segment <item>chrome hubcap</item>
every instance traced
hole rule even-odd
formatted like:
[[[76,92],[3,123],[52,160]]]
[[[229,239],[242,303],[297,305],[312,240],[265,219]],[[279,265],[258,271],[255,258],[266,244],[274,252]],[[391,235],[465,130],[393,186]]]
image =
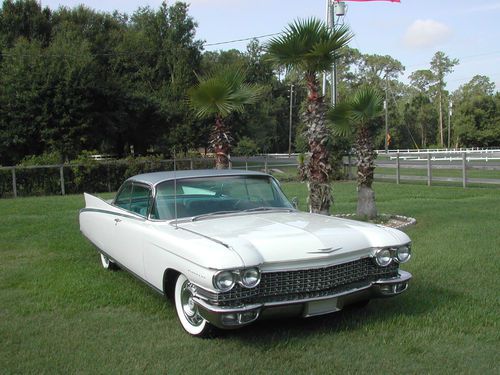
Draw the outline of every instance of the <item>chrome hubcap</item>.
[[[203,318],[199,315],[197,307],[193,299],[193,295],[189,287],[189,282],[187,281],[182,285],[181,296],[181,301],[183,313],[185,317],[192,326],[198,326],[202,324]]]

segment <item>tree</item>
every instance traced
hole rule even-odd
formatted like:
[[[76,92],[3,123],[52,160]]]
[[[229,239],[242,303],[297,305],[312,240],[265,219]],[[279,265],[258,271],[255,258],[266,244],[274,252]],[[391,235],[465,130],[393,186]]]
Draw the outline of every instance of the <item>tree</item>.
[[[29,41],[38,41],[44,47],[49,44],[51,35],[51,12],[49,8],[42,9],[38,1],[34,0],[12,1],[14,0],[4,0],[0,10],[0,45],[9,48],[13,47],[18,38],[23,38]]]
[[[18,163],[24,156],[43,153],[45,146],[41,139],[41,124],[43,124],[44,98],[42,90],[45,80],[43,50],[38,42],[30,42],[23,38],[19,38],[13,47],[9,49],[0,66],[0,163],[9,165]]]
[[[364,86],[357,91],[351,100],[339,104],[333,108],[328,113],[328,119],[332,123],[334,134],[345,136],[355,133],[355,147],[357,158],[357,175],[358,197],[357,214],[364,217],[373,218],[377,216],[377,211],[375,203],[375,194],[372,188],[374,174],[376,154],[374,150],[374,136],[380,125],[376,120],[382,113],[382,98],[376,90],[369,86]]]
[[[242,112],[245,105],[255,103],[261,94],[261,90],[257,85],[244,83],[245,77],[241,70],[234,70],[227,68],[211,73],[204,77],[199,77],[199,83],[188,91],[190,106],[195,110],[196,114],[199,118],[210,118],[215,117],[215,123],[210,135],[210,145],[216,156],[216,169],[223,169],[228,168],[229,164],[228,158],[231,148],[233,140],[230,129],[224,122],[224,118],[235,112]]]
[[[306,83],[308,93],[305,105],[306,109],[302,116],[306,127],[306,134],[311,155],[307,167],[307,173],[309,193],[309,203],[310,211],[315,213],[328,214],[333,200],[331,191],[330,180],[331,168],[327,146],[329,135],[325,122],[327,105],[319,91],[318,74],[329,70],[335,61],[337,52],[341,48],[346,46],[353,36],[347,27],[343,26],[334,31],[330,29],[319,20],[312,18],[307,20],[298,20],[288,26],[282,35],[271,39],[268,45],[268,51],[270,58],[274,63],[284,66],[289,70],[294,69],[301,72]]]
[[[404,110],[406,124],[411,124],[417,127],[420,137],[420,143],[421,147],[425,148],[432,144],[437,144],[436,136],[439,125],[437,110],[433,100],[436,96],[435,76],[431,70],[424,69],[415,71],[409,76],[410,82],[410,88],[408,94],[410,96]]]
[[[444,81],[445,76],[453,71],[453,67],[459,63],[459,59],[451,59],[442,52],[438,51],[434,56],[431,61],[431,70],[433,74],[435,82],[438,99],[439,121],[439,143],[442,148],[444,146],[443,123],[443,105],[444,89],[446,85]]]
[[[453,121],[454,136],[458,145],[468,147],[486,147],[497,146],[500,142],[500,127],[498,126],[500,119],[499,111],[500,105],[500,94],[494,94],[494,84],[488,77],[477,75],[471,79],[471,81],[461,86],[453,95],[454,108]]]

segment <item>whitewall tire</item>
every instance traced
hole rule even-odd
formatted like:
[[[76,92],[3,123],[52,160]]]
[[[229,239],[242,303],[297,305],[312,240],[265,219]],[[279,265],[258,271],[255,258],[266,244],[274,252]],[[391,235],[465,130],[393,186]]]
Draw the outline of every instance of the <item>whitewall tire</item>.
[[[213,331],[213,327],[199,314],[198,309],[193,300],[193,295],[189,287],[189,280],[181,273],[176,280],[174,295],[176,311],[180,322],[183,328],[191,335],[201,337],[208,337]]]
[[[106,256],[102,254],[100,254],[101,259],[101,263],[104,269],[110,270],[114,270],[118,269],[118,266]]]

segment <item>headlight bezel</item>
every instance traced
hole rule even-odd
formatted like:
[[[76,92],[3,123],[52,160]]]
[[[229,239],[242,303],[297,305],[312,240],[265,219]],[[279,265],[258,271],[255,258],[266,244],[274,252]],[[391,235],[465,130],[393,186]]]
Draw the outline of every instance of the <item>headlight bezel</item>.
[[[250,289],[257,287],[260,283],[261,279],[261,270],[257,267],[250,267],[245,269],[235,270],[222,270],[218,271],[214,274],[212,279],[212,283],[214,287],[217,291],[222,293],[227,292],[234,288],[235,285],[238,284],[245,288]],[[220,281],[221,275],[231,275],[232,279],[231,285],[228,285],[222,288]],[[253,283],[249,283],[244,281],[246,273],[247,274],[251,272],[254,272],[256,279]]]
[[[403,264],[407,262],[411,259],[412,254],[411,249],[411,243],[410,243],[403,245],[396,248],[394,259],[397,262],[401,264]],[[407,249],[407,256],[405,259],[401,259],[400,256],[400,251],[403,249]]]
[[[381,267],[386,267],[390,265],[392,263],[393,259],[391,248],[380,248],[375,251],[374,255],[374,259],[377,265]],[[386,261],[382,261],[382,253],[386,253],[383,257],[387,259]]]
[[[212,283],[215,289],[221,292],[227,292],[231,290],[234,286],[236,284],[236,280],[234,272],[230,270],[221,270],[214,274],[213,278]],[[224,287],[220,285],[220,279],[223,275],[231,275],[232,280],[230,285]]]
[[[386,247],[374,248],[373,255],[374,262],[379,266],[383,267],[387,267],[393,262],[399,264],[403,264],[407,262],[411,259],[412,255],[411,242],[401,245]],[[404,259],[400,254],[402,253],[403,249],[407,252],[408,256]],[[384,252],[384,256],[385,260],[381,260],[381,256]]]
[[[242,286],[249,289],[254,288],[260,284],[261,279],[261,275],[260,271],[257,267],[254,267],[250,268],[244,269],[239,272],[239,278],[238,283]],[[256,281],[253,283],[248,284],[244,281],[245,279],[245,274],[249,273],[251,272],[255,272],[256,276]]]

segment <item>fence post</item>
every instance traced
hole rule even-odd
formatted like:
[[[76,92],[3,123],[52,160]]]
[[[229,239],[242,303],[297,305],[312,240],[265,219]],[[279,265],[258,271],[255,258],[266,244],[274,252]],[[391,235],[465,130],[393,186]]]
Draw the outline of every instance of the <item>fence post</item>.
[[[467,162],[466,153],[463,153],[462,156],[462,165],[463,183],[463,188],[466,188],[467,182],[466,164]]]
[[[106,163],[107,177],[107,182],[108,192],[111,192],[110,174],[110,163],[108,162]]]
[[[265,162],[264,169],[265,173],[268,173],[268,156],[266,153]]]
[[[431,161],[431,155],[429,152],[427,155],[427,185],[430,186],[431,186],[432,182],[432,178]]]
[[[193,158],[190,158],[190,169],[193,170],[194,169]]]
[[[247,172],[248,170],[248,159],[246,159],[245,162],[245,168]]]
[[[399,184],[400,184],[400,154],[401,153],[397,152],[396,159],[396,183]]]
[[[60,167],[60,179],[61,193],[64,197],[65,193],[65,186],[64,177],[64,173],[63,169],[64,167],[62,164]]]
[[[352,180],[352,167],[351,169],[352,158],[350,153],[348,153],[348,180]]]
[[[13,167],[12,170],[12,178],[13,196],[15,198],[17,198],[17,189],[16,178],[15,167]]]

